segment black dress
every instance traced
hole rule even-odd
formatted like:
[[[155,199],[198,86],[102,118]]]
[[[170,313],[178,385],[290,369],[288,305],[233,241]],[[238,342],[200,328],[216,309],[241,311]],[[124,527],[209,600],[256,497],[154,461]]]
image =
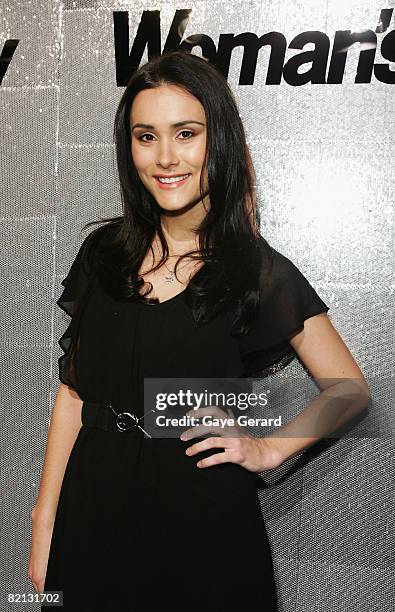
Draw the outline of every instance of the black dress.
[[[62,485],[53,532],[44,590],[63,590],[63,609],[68,611],[91,610],[154,611],[163,607],[176,611],[195,610],[223,612],[242,610],[277,611],[277,600],[271,552],[256,490],[256,474],[230,462],[204,468],[196,467],[197,460],[215,453],[214,448],[189,457],[184,452],[196,439],[185,442],[177,438],[147,438],[139,429],[121,432],[115,427],[107,431],[90,425],[82,425],[70,455]],[[78,346],[78,393],[84,401],[83,410],[87,422],[88,403],[109,400],[120,409],[132,408],[138,416],[143,414],[143,377],[243,377],[259,372],[263,376],[282,368],[296,356],[288,338],[302,328],[304,320],[328,309],[307,280],[291,261],[273,249],[274,259],[269,293],[261,301],[259,317],[247,336],[234,337],[229,334],[229,317],[220,314],[203,327],[196,328],[185,298],[187,290],[162,303],[115,301],[104,290],[85,262],[85,239],[63,283],[64,290],[57,303],[72,318],[59,343],[65,353],[59,359],[60,381],[74,386],[72,347]]]

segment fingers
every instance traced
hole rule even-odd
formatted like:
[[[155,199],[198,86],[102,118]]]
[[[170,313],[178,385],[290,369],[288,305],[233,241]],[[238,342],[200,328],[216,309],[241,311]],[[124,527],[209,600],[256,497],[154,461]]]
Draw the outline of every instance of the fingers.
[[[227,462],[234,463],[241,463],[243,459],[241,451],[242,444],[240,438],[247,435],[236,423],[233,413],[229,408],[225,411],[217,406],[211,406],[191,410],[186,413],[187,416],[193,416],[197,419],[207,417],[213,417],[212,421],[205,419],[204,423],[195,426],[187,430],[181,434],[180,439],[184,441],[211,433],[215,434],[214,437],[208,437],[188,447],[185,452],[189,457],[206,450],[213,448],[223,447],[224,452],[214,454],[198,461],[196,465],[200,468],[207,467]]]
[[[234,458],[227,451],[223,451],[225,452],[215,454],[205,458],[198,461],[196,465],[200,468],[204,468],[228,462],[235,462]]]
[[[209,433],[213,433],[217,435],[221,435],[221,429],[219,426],[209,425],[205,425],[201,424],[193,427],[187,430],[181,434],[180,438],[184,441],[197,437],[206,435]]]
[[[230,462],[242,465],[244,461],[244,442],[239,438],[226,438],[226,440],[220,437],[211,437],[196,443],[187,448],[185,452],[188,456],[192,456],[205,450],[222,447],[224,452],[214,454],[198,461],[197,466],[200,467],[206,467],[220,463]]]
[[[187,455],[191,456],[199,452],[213,448],[221,448],[219,447],[225,448],[225,444],[224,440],[220,437],[211,437],[206,439],[205,439],[194,444],[189,447],[185,451]],[[227,439],[226,444],[227,444],[229,439]]]
[[[33,586],[37,594],[39,594],[43,592],[44,588],[44,582],[38,582],[31,580]]]
[[[180,439],[184,441],[199,437],[202,437],[212,432],[214,435],[229,438],[242,437],[247,435],[240,428],[236,426],[232,426],[206,425],[202,424],[202,425],[195,426],[190,429],[186,430],[180,435]]]
[[[186,416],[194,418],[202,422],[185,431],[181,434],[180,439],[184,441],[197,437],[206,435],[210,433],[224,437],[243,437],[247,434],[238,424],[230,408],[226,412],[217,406],[211,406],[209,407],[194,409],[187,412]]]

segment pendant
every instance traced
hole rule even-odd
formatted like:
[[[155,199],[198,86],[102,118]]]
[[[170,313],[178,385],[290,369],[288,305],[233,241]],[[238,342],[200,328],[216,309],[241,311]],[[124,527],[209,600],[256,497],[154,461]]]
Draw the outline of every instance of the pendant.
[[[174,275],[173,273],[169,274],[171,275],[165,276],[165,280],[167,284],[172,284],[174,281]]]

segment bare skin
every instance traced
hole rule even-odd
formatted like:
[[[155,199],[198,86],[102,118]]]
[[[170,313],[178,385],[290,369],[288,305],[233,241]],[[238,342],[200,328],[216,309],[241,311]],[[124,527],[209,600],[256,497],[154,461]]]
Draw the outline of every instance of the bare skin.
[[[172,283],[167,283],[165,277],[169,274],[169,270],[174,271],[176,261],[180,258],[178,256],[188,251],[184,245],[172,247],[177,249],[177,255],[170,255],[165,265],[160,266],[157,270],[151,271],[152,267],[159,262],[161,250],[159,239],[153,242],[154,256],[150,250],[147,252],[139,271],[145,282],[144,291],[148,290],[150,282],[154,288],[148,296],[150,298],[157,297],[160,302],[166,301],[185,290],[191,279],[204,263],[199,261],[194,261],[190,258],[183,259],[177,269],[177,275]],[[190,250],[195,248],[192,244]]]
[[[152,194],[163,211],[161,221],[169,247],[170,254],[175,256],[198,247],[194,230],[209,210],[210,202],[208,196],[199,201],[199,183],[206,145],[206,120],[203,107],[197,99],[175,86],[167,86],[146,90],[137,95],[132,106],[130,120],[132,128],[131,151],[140,179]],[[44,586],[51,540],[61,486],[68,459],[81,426],[82,401],[74,391],[65,385],[60,384],[52,412],[38,497],[32,512],[32,536],[28,574],[37,592],[42,592]],[[366,404],[369,394],[365,379],[353,357],[326,314],[319,314],[305,321],[304,329],[289,341],[315,379],[358,379],[360,383],[360,405]],[[198,467],[206,467],[225,462],[237,463],[251,471],[258,472],[278,466],[289,457],[315,442],[317,438],[271,436],[266,438],[224,437],[217,436],[194,443],[186,452],[191,456],[207,448],[223,447],[225,452],[215,454],[198,462]],[[168,286],[163,277],[168,273],[164,265],[155,273],[149,272],[153,261],[149,250],[140,270],[145,280],[153,283],[153,291],[150,297],[156,297],[162,302],[181,292],[202,263],[191,262],[184,268],[186,259],[179,266],[179,280]],[[181,186],[168,189],[160,189],[155,174],[179,175],[190,174],[188,181]],[[169,268],[173,270],[176,256],[166,262]],[[134,127],[136,123],[153,125],[153,128]],[[309,418],[309,406],[299,417]],[[175,122],[187,122],[182,126],[174,127]],[[347,420],[349,415],[346,410],[342,418]],[[191,439],[197,433],[189,431]]]
[[[369,399],[369,390],[366,380],[348,348],[326,314],[321,313],[304,321],[304,329],[290,339],[290,343],[322,390],[321,394],[290,423],[269,436],[261,438],[247,437],[239,431],[235,430],[235,437],[209,437],[193,444],[185,450],[187,455],[193,456],[202,451],[211,448],[223,448],[224,452],[214,454],[197,462],[198,468],[205,468],[225,462],[237,463],[249,470],[257,473],[280,466],[283,462],[307,448],[346,422],[366,406]],[[341,398],[348,393],[351,384],[355,400],[345,409],[337,409],[327,418],[326,408],[328,398],[340,398],[339,407],[342,407]],[[320,436],[301,437],[299,431],[309,430],[309,419],[317,419],[317,415],[327,426]],[[216,414],[219,409],[214,406],[193,411],[193,415],[197,417],[212,413]],[[186,431],[187,439],[195,438],[199,431],[195,428]],[[214,431],[209,427],[205,427],[205,432]],[[328,384],[330,380],[337,382],[332,385]],[[323,408],[320,413],[320,403]]]
[[[29,559],[28,575],[37,593],[43,592],[51,540],[61,486],[65,470],[70,453],[82,424],[81,419],[82,401],[73,389],[61,383],[57,393],[51,417],[39,491],[36,503],[31,512],[32,524],[32,535]]]
[[[197,224],[208,209],[209,200],[192,205],[187,203],[199,195],[199,179],[206,143],[205,125],[199,125],[205,121],[204,112],[197,100],[181,91],[175,97],[175,89],[160,88],[160,96],[151,97],[148,90],[140,93],[134,102],[132,116],[133,122],[141,121],[152,124],[154,118],[164,113],[164,121],[159,125],[160,139],[158,132],[150,130],[156,143],[154,147],[137,139],[146,131],[140,128],[133,132],[131,143],[133,157],[142,181],[151,189],[164,212],[168,214],[171,223],[175,214],[179,221],[172,232],[164,218],[163,231],[169,230],[168,239],[170,254],[187,252],[196,246],[196,241],[189,228]],[[53,528],[62,481],[69,456],[81,426],[82,401],[74,391],[60,383],[52,413],[38,497],[32,512],[32,536],[28,574],[37,593],[43,591]],[[192,261],[186,269],[180,270],[185,261],[179,267],[179,277],[181,281],[168,286],[160,274],[147,274],[144,278],[154,284],[154,290],[150,297],[158,297],[162,302],[185,288],[189,277],[196,269],[196,263]],[[187,172],[193,175],[185,190],[162,190],[154,185],[153,172],[181,174]],[[184,119],[192,119],[198,122],[177,128],[168,125]],[[150,269],[152,257],[149,250],[141,268],[142,273]],[[174,257],[167,264],[172,270]],[[193,143],[188,140],[193,132]],[[163,274],[168,271],[162,266]],[[189,128],[189,132],[181,132]]]
[[[132,156],[140,178],[162,208],[162,224],[172,253],[186,252],[194,243],[193,229],[204,216],[210,205],[209,198],[191,207],[187,205],[191,198],[199,196],[198,185],[202,167],[206,143],[205,116],[204,109],[198,100],[178,87],[168,85],[140,92],[134,101],[131,111],[132,141]],[[337,386],[333,385],[333,395],[340,394],[339,385],[342,379],[358,381],[359,399],[343,414],[338,416],[336,426],[346,421],[357,411],[365,407],[369,399],[368,385],[352,354],[325,313],[321,313],[306,320],[303,330],[290,339],[290,343],[315,380],[319,381],[320,388],[330,394],[328,380],[337,380]],[[293,429],[287,426],[286,437],[281,437],[281,430],[266,438],[247,437],[238,435],[234,437],[211,437],[195,443],[185,451],[191,456],[210,448],[224,447],[224,453],[217,453],[198,462],[198,467],[206,467],[228,461],[238,463],[247,469],[256,472],[275,467],[317,441],[319,437],[291,437]],[[179,188],[164,190],[160,189],[155,178],[156,174],[182,174],[190,172],[191,180]],[[157,275],[145,276],[154,286],[154,294],[161,301],[167,300],[185,287],[181,284],[169,289],[165,284],[159,270]],[[304,421],[314,414],[315,406],[311,405],[299,416],[295,424],[301,427]],[[194,416],[202,416],[210,410],[219,411],[218,407],[210,407],[194,411]],[[173,127],[174,123],[193,119],[196,123],[187,123],[182,127]],[[194,428],[185,432],[190,439],[198,433]],[[150,124],[153,128],[133,127],[137,124]],[[185,134],[184,129],[191,130]]]

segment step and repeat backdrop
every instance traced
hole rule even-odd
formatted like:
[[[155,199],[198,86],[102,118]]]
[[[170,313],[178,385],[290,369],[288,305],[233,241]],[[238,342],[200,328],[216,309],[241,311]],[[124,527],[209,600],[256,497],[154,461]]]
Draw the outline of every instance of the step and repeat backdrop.
[[[255,166],[262,233],[271,244],[298,265],[330,309],[329,316],[351,350],[371,386],[375,424],[363,434],[319,444],[259,480],[258,493],[273,552],[281,612],[360,611],[385,612],[395,609],[394,578],[393,434],[389,423],[393,408],[394,344],[394,171],[395,2],[387,0],[280,0],[198,0],[186,2],[91,0],[4,1],[0,8],[1,251],[2,275],[1,373],[2,464],[1,473],[1,611],[16,608],[4,598],[6,593],[35,593],[26,573],[31,530],[29,514],[36,499],[50,415],[58,385],[59,340],[69,319],[55,304],[62,290],[61,283],[86,233],[81,228],[89,221],[122,213],[112,133],[115,111],[129,76],[144,62],[168,49],[184,48],[207,59],[221,70],[235,93]],[[301,376],[304,370],[296,359],[278,376]],[[19,610],[38,609],[33,603],[20,603]]]

